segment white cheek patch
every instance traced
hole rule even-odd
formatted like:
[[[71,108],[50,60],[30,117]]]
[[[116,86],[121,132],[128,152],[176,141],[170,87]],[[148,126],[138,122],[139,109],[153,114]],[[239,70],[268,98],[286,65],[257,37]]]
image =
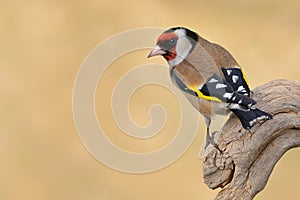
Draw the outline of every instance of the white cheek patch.
[[[192,45],[188,38],[186,36],[186,31],[183,29],[179,29],[174,32],[178,37],[176,48],[176,57],[173,59],[169,61],[169,65],[172,67],[177,65],[181,63],[188,55],[190,52],[192,48]]]

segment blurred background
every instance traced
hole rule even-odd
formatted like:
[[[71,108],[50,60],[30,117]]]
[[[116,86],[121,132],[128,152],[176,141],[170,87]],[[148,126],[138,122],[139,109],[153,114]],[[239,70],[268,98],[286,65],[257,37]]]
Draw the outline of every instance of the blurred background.
[[[191,28],[207,39],[220,44],[229,50],[244,69],[252,88],[271,80],[281,78],[295,80],[300,80],[299,56],[300,42],[300,3],[296,0],[265,0],[189,1],[165,0],[140,1],[92,0],[82,1],[34,0],[20,1],[14,0],[6,1],[2,0],[0,5],[0,65],[1,69],[0,78],[1,103],[0,122],[0,199],[7,200],[26,199],[63,200],[67,199],[78,200],[84,199],[93,200],[138,200],[167,199],[180,200],[213,199],[219,190],[212,191],[203,183],[201,161],[197,157],[203,141],[205,128],[203,119],[199,117],[200,122],[198,133],[192,145],[180,159],[170,166],[156,172],[138,175],[119,172],[106,167],[93,158],[82,145],[75,128],[72,115],[72,95],[73,85],[80,65],[94,47],[109,37],[122,31],[136,28],[185,26]],[[147,140],[139,140],[124,135],[116,126],[109,112],[110,99],[106,98],[117,79],[133,67],[154,61],[166,65],[162,58],[146,59],[147,50],[129,54],[114,62],[101,81],[96,97],[97,114],[106,130],[110,130],[108,137],[119,146],[130,151],[141,152],[155,151],[174,137],[179,118],[178,103],[172,95],[157,86],[148,86],[146,95],[145,91],[136,92],[130,100],[130,111],[135,122],[142,125],[149,123],[148,108],[155,103],[166,105],[166,110],[172,113],[160,135]],[[259,194],[255,199],[297,199],[300,158],[300,150],[291,150],[279,161],[264,191]]]

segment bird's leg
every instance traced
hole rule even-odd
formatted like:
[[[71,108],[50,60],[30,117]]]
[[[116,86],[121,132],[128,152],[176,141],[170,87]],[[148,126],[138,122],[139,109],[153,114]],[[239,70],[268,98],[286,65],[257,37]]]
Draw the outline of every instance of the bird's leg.
[[[218,131],[213,132],[212,135],[213,136],[210,136],[210,132],[209,127],[210,127],[211,119],[205,118],[206,126],[207,124],[206,137],[206,141],[205,150],[209,144],[212,144],[221,154],[222,152],[216,143],[215,144],[214,137],[217,132]]]

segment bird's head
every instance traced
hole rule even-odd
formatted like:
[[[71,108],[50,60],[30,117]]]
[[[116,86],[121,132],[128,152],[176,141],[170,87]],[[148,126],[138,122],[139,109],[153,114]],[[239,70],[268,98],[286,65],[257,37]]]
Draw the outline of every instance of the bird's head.
[[[186,28],[182,27],[174,27],[176,28],[171,28],[167,30],[160,35],[157,40],[157,43],[155,47],[150,53],[147,58],[158,55],[162,55],[168,62],[171,67],[172,67],[181,63],[190,53],[196,44],[198,40],[198,35],[194,32]]]

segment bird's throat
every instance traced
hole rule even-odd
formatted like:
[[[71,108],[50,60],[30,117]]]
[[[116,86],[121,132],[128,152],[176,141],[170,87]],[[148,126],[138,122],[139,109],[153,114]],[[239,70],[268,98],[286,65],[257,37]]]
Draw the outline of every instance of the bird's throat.
[[[169,53],[163,55],[164,58],[168,61],[172,60],[176,58],[176,54],[171,52],[167,52]]]

